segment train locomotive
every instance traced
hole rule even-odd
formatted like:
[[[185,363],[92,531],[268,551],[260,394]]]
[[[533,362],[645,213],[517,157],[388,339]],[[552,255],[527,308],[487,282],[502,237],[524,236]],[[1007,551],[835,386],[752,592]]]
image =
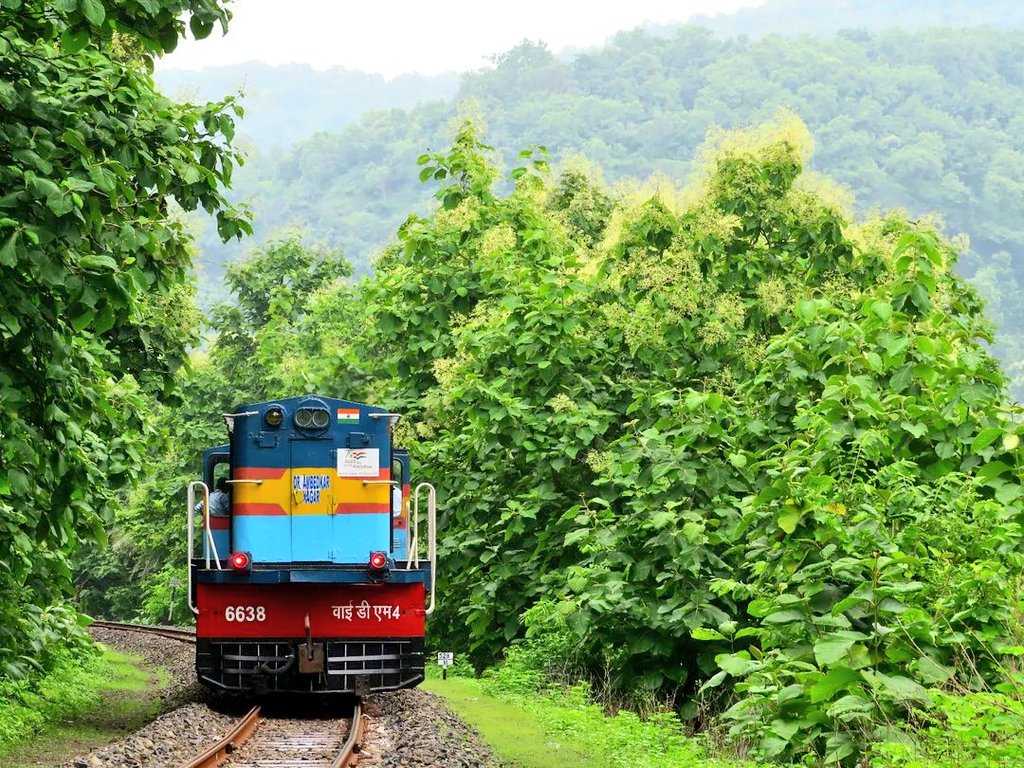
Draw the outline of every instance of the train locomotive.
[[[424,482],[411,491],[409,453],[392,445],[393,426],[400,417],[381,408],[323,396],[302,396],[241,406],[225,416],[230,442],[203,452],[203,479],[188,485],[189,602],[196,619],[196,671],[199,682],[215,690],[244,693],[367,693],[415,686],[424,679],[424,622],[433,609],[436,559],[435,491]],[[228,494],[211,505],[211,490],[217,483]],[[423,540],[420,531],[421,515],[425,520]]]

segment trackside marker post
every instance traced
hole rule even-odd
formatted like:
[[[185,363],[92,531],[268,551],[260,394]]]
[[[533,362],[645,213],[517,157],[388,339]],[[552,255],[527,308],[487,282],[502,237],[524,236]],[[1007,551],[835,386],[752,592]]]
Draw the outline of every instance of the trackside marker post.
[[[442,669],[442,679],[447,680],[447,668],[453,664],[454,656],[453,652],[437,652],[437,662]]]

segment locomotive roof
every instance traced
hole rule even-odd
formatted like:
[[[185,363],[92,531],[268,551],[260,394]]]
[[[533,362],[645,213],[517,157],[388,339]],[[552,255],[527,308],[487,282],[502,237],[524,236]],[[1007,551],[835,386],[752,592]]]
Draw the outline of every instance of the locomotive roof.
[[[301,404],[309,400],[318,400],[330,407],[349,407],[372,412],[386,412],[385,408],[378,406],[317,394],[306,394],[243,404],[236,408],[236,412],[243,412],[254,409],[259,409],[265,406],[276,404],[287,407]]]

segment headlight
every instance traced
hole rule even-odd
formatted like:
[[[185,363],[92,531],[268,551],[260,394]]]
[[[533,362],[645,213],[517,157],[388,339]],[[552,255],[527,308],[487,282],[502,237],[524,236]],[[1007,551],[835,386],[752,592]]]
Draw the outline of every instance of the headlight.
[[[280,426],[282,424],[284,417],[284,410],[279,406],[272,406],[267,409],[264,415],[264,419],[267,426],[275,428]]]
[[[310,429],[313,425],[313,410],[308,408],[299,408],[295,414],[295,423],[297,427],[304,429]]]
[[[323,431],[330,425],[330,412],[325,408],[321,406],[305,406],[299,408],[295,411],[294,420],[295,426],[300,429],[308,431]]]

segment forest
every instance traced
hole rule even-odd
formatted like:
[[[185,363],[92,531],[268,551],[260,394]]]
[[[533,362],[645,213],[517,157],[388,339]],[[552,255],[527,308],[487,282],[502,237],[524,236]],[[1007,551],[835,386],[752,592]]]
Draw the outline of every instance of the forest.
[[[196,474],[201,449],[223,442],[222,412],[283,393],[326,391],[404,413],[397,436],[441,494],[441,605],[429,641],[467,656],[479,672],[519,654],[547,686],[585,682],[609,701],[644,712],[660,701],[722,760],[830,766],[1007,766],[1024,761],[1024,479],[1021,412],[1011,389],[1015,358],[1024,148],[1020,32],[845,32],[835,40],[724,39],[687,27],[665,37],[636,31],[568,62],[529,42],[499,57],[493,70],[464,75],[457,100],[374,114],[274,155],[257,154],[239,173],[237,98],[198,104],[166,97],[155,84],[151,61],[189,29],[200,38],[231,19],[217,0],[137,4],[29,2],[8,3],[0,49],[0,323],[0,684],[37,679],[67,645],[85,648],[80,614],[185,622],[183,488]],[[250,235],[247,258],[226,262],[206,244]],[[203,210],[216,220],[196,241],[188,218]],[[221,269],[225,291],[199,293]]]
[[[948,235],[966,235],[959,269],[985,296],[997,334],[996,352],[1013,376],[1024,376],[1024,312],[1020,288],[1024,283],[1024,125],[1024,72],[1019,63],[1024,31],[938,28],[913,31],[847,32],[821,37],[722,38],[691,25],[662,36],[642,31],[620,34],[603,48],[564,60],[538,44],[526,42],[498,57],[495,68],[464,75],[458,93],[450,100],[370,113],[332,133],[323,131],[282,151],[257,151],[236,177],[232,199],[250,204],[261,237],[295,227],[315,242],[342,249],[361,275],[410,210],[425,212],[429,196],[409,171],[421,150],[445,143],[449,124],[461,115],[481,119],[506,168],[522,147],[544,143],[556,166],[578,156],[598,164],[609,183],[661,173],[683,180],[694,170],[692,159],[710,129],[735,128],[772,118],[781,110],[792,111],[808,124],[817,147],[810,166],[843,185],[860,213],[899,206],[914,218],[938,214]],[[224,263],[241,256],[247,245],[219,248],[213,229],[201,237],[201,300],[208,305],[223,298],[221,276]]]
[[[344,386],[349,396],[404,412],[398,437],[421,459],[420,473],[443,489],[442,609],[430,627],[432,642],[468,653],[482,669],[525,633],[543,664],[607,683],[624,698],[674,692],[683,711],[763,760],[817,758],[836,766],[874,754],[879,767],[948,751],[942,718],[968,716],[997,732],[983,753],[994,766],[1021,746],[997,731],[1020,724],[1021,464],[1019,411],[1009,404],[1005,376],[985,345],[989,337],[978,294],[954,272],[958,251],[933,226],[895,213],[859,219],[825,179],[804,173],[812,140],[800,120],[788,118],[747,132],[723,134],[702,150],[703,172],[686,188],[657,177],[623,195],[608,188],[583,164],[553,175],[543,148],[526,149],[504,177],[479,128],[467,122],[446,151],[422,154],[418,165],[439,204],[429,215],[409,215],[369,279],[352,282],[350,266],[338,252],[304,245],[298,238],[273,241],[226,273],[236,300],[213,310],[214,342],[181,383],[181,403],[153,407],[162,434],[144,463],[155,467],[118,516],[111,547],[84,560],[79,590],[87,610],[118,615],[139,614],[139,583],[146,584],[141,614],[159,620],[184,567],[176,509],[200,448],[220,441],[222,426],[209,414],[280,393]],[[904,722],[937,724],[913,747],[897,737]]]

